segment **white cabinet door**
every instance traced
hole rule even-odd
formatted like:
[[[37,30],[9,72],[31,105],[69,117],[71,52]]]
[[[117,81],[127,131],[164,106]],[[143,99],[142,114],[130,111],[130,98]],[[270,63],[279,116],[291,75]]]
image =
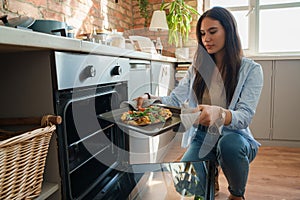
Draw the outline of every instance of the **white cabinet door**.
[[[151,93],[151,77],[150,64],[144,63],[140,62],[142,63],[135,63],[131,64],[130,73],[129,71],[128,91],[128,100],[131,100],[146,93]]]
[[[274,122],[273,139],[288,140],[300,140],[300,131],[299,127],[300,123],[300,60],[283,60],[281,61],[276,61],[275,66],[274,106]]]
[[[264,76],[264,84],[260,98],[255,115],[250,126],[250,128],[253,134],[256,139],[270,139],[271,125],[271,97],[272,71],[272,65],[273,61],[255,61],[260,64],[261,64],[263,70]]]
[[[171,90],[173,90],[175,84],[174,73],[175,69],[174,68],[174,64],[166,62],[151,61],[151,73],[152,77],[151,82],[151,88],[152,88],[151,92],[153,95],[160,96],[166,96],[170,94]]]

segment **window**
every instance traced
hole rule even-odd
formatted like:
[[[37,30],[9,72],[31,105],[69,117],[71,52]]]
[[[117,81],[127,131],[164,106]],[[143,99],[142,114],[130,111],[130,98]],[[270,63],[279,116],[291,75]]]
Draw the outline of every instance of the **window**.
[[[248,0],[250,1],[242,0],[207,0],[205,3],[205,9],[208,9],[214,6],[219,6],[226,7],[234,15],[238,25],[238,30],[241,38],[242,46],[246,53],[253,54],[273,53],[298,54],[300,53],[300,41],[299,37],[300,33],[300,27],[298,21],[300,17],[300,0]]]

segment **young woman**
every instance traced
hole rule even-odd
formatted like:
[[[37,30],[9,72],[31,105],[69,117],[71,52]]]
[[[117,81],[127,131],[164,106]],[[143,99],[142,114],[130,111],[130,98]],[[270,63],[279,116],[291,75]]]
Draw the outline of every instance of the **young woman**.
[[[190,108],[195,108],[194,112],[201,111],[195,122],[183,136],[183,146],[188,147],[181,161],[199,161],[202,159],[208,159],[215,160],[221,168],[228,182],[228,189],[230,193],[229,200],[237,200],[244,199],[244,195],[249,171],[249,164],[255,157],[260,145],[253,137],[249,128],[250,124],[255,112],[263,85],[263,74],[261,66],[248,58],[243,57],[241,45],[236,25],[235,19],[229,11],[220,7],[215,7],[203,13],[198,22],[196,31],[198,42],[198,48],[195,54],[194,60],[185,78],[181,80],[178,86],[171,92],[170,96],[158,97],[150,96],[152,98],[159,98],[162,103],[175,106],[180,106],[186,102]],[[205,162],[198,162],[194,164],[197,174],[201,180],[205,180]],[[195,199],[202,199],[205,193],[205,182],[199,185]],[[150,95],[146,95],[137,98],[139,106]],[[216,123],[219,131],[209,131]]]

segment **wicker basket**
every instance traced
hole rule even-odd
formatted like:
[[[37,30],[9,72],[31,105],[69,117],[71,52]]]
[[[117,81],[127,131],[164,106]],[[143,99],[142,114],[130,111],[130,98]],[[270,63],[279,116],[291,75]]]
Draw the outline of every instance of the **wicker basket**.
[[[0,130],[0,134],[4,140],[0,141],[0,199],[10,199],[8,200],[17,199],[32,199],[40,195],[42,185],[44,169],[50,141],[52,135],[56,128],[55,123],[49,122],[49,115],[42,118],[42,125],[29,131],[13,132]],[[6,120],[1,119],[0,123]],[[55,115],[50,117],[56,117]],[[10,118],[9,122],[12,122]]]

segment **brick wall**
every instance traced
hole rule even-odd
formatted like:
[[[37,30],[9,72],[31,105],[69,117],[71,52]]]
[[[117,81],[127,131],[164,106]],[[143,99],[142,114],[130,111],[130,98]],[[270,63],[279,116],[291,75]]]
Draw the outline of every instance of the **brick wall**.
[[[138,0],[119,0],[116,4],[116,0],[0,0],[0,15],[8,15],[8,19],[19,16],[28,16],[37,19],[46,19],[63,21],[70,25],[75,26],[76,34],[85,33],[90,33],[94,28],[99,29],[116,29],[123,32],[125,37],[129,35],[137,35],[149,37],[154,41],[159,35],[162,39],[164,48],[163,55],[174,56],[174,46],[170,46],[167,41],[168,35],[167,31],[158,33],[150,31],[148,28],[150,23],[153,10],[159,10],[162,0],[149,0],[149,19],[146,27],[144,27],[145,19],[141,16],[139,11]],[[195,34],[195,28],[197,20],[197,16],[192,23],[192,30],[190,34],[190,41],[185,46],[190,47],[192,53],[196,45]],[[197,6],[197,1],[193,0],[185,0],[188,4],[196,8]],[[164,0],[168,2],[172,0]]]
[[[133,29],[130,34],[134,34],[148,37],[153,40],[155,40],[158,36],[160,37],[163,44],[164,49],[163,50],[163,55],[170,56],[174,57],[175,47],[174,45],[170,45],[168,42],[168,31],[160,32],[161,33],[149,31],[149,29],[144,27],[144,24],[145,20],[141,17],[139,13],[138,0],[133,0],[132,3],[134,15],[133,16],[134,26],[133,24]],[[196,49],[197,44],[196,35],[196,26],[198,17],[197,16],[193,16],[192,28],[189,36],[189,40],[185,45],[184,43],[184,47],[188,47],[190,50],[190,57],[192,57]],[[149,2],[149,13],[150,17],[147,24],[147,27],[149,27],[152,15],[153,10],[159,10],[162,2],[161,0],[148,0]],[[195,0],[185,0],[186,3],[195,8],[197,8],[197,1]],[[170,2],[173,0],[164,0],[164,2]]]
[[[45,19],[62,21],[67,22],[67,24],[75,27],[78,33],[89,33],[94,27],[98,29],[106,28],[107,29],[118,29],[118,31],[128,30],[132,28],[132,6],[131,0],[129,1],[119,0],[119,2],[115,4],[115,0],[0,0],[1,4],[0,15],[6,14],[10,18],[20,16],[28,16],[37,19]]]

